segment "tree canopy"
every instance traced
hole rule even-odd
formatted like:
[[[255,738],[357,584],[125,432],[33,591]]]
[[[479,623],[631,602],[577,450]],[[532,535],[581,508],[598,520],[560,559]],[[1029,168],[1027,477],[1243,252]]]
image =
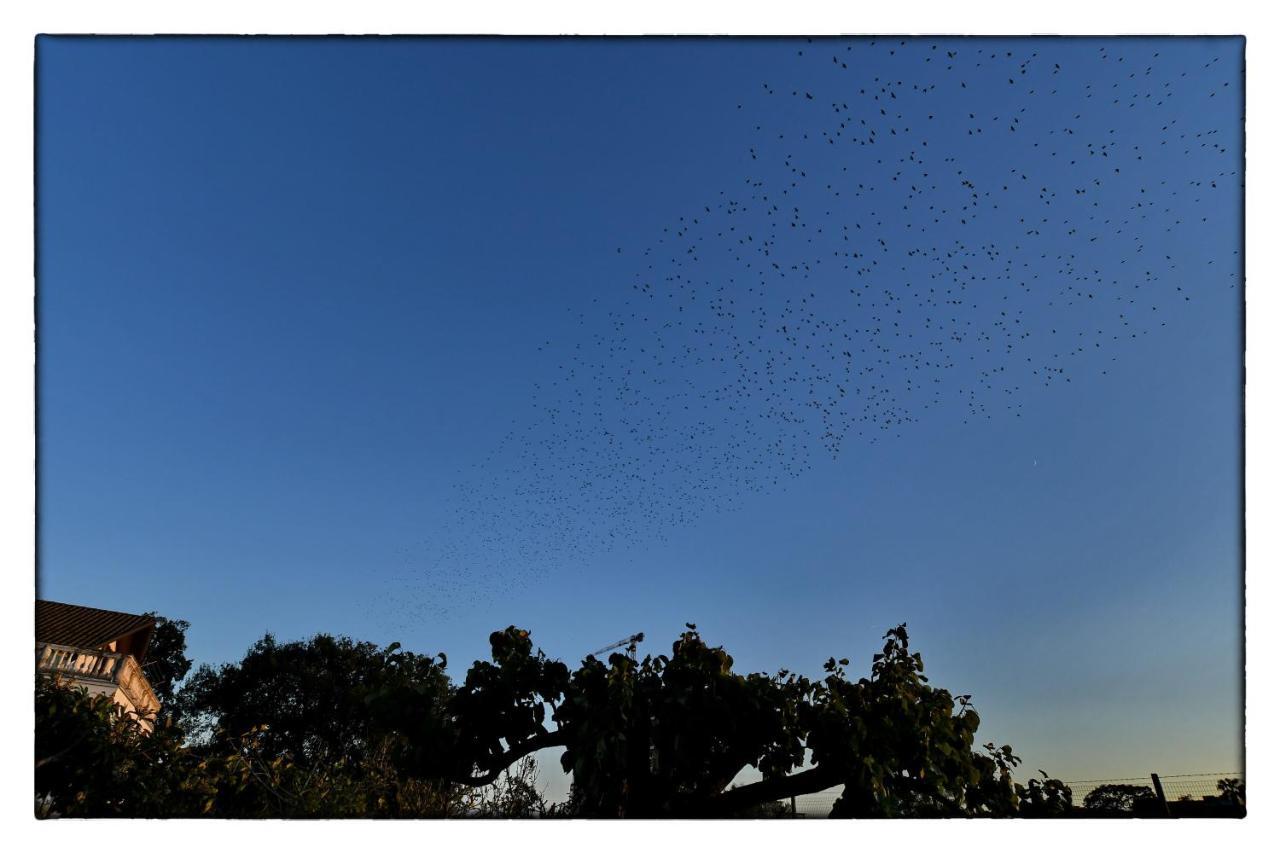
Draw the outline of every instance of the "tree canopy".
[[[1150,786],[1112,783],[1099,786],[1091,791],[1084,798],[1083,805],[1085,809],[1094,812],[1133,813],[1142,809],[1149,804],[1154,804],[1157,798],[1154,790]]]
[[[138,721],[105,695],[91,695],[82,687],[74,687],[59,677],[37,677],[35,696],[35,791],[37,816],[100,817],[160,817],[199,813],[201,796],[213,794],[212,778],[200,772],[200,758],[182,746],[182,732],[166,720],[149,735]]]
[[[173,620],[153,613],[146,614],[156,618],[156,628],[150,642],[143,670],[161,704],[162,714],[173,710],[177,686],[188,675],[193,663],[186,655],[186,632],[191,626],[186,620]]]
[[[1068,787],[1046,776],[1021,785],[1012,778],[1020,761],[1009,746],[975,745],[979,718],[971,698],[929,684],[920,653],[911,651],[905,625],[890,629],[865,678],[850,678],[847,659],[828,659],[818,679],[792,673],[738,673],[724,648],[708,645],[691,623],[666,653],[637,660],[617,652],[604,661],[589,655],[574,669],[536,649],[528,631],[513,626],[490,635],[490,660],[474,662],[459,684],[449,680],[444,655],[428,656],[327,635],[285,644],[266,634],[238,663],[200,667],[177,691],[173,716],[148,739],[108,705],[46,680],[37,688],[37,790],[48,813],[251,816],[421,816],[475,814],[566,814],[601,817],[724,817],[769,814],[786,797],[840,787],[832,816],[1051,816],[1070,810]],[[532,781],[531,754],[549,747],[561,748],[560,765],[573,781],[569,804],[547,808]],[[147,783],[151,799],[121,798],[120,776],[160,775]],[[73,758],[64,743],[98,744]],[[760,779],[734,785],[748,768]]]
[[[253,729],[263,754],[303,762],[318,760],[357,762],[376,746],[375,718],[389,705],[413,706],[416,715],[432,716],[431,709],[449,694],[449,683],[442,660],[404,651],[396,644],[384,650],[371,643],[320,634],[308,640],[280,643],[269,633],[252,646],[240,661],[216,667],[202,665],[181,688],[177,703],[182,720],[198,743],[225,742]]]
[[[867,678],[849,680],[845,660],[828,659],[823,678],[815,680],[788,672],[738,674],[726,650],[707,645],[691,623],[666,654],[637,661],[617,653],[604,662],[589,656],[574,673],[534,649],[527,632],[514,628],[491,635],[493,663],[476,663],[450,706],[460,724],[458,765],[471,765],[471,780],[484,780],[510,761],[547,746],[563,746],[562,767],[572,774],[579,810],[592,816],[730,816],[782,798],[844,786],[833,812],[837,816],[955,815],[1013,816],[1024,806],[1046,815],[1069,807],[1070,793],[1059,781],[1017,785],[1011,776],[1019,761],[1009,746],[973,748],[979,718],[969,695],[957,696],[928,684],[920,654],[910,652],[905,625],[890,630]],[[733,788],[732,781],[746,768],[758,770],[761,780]]]

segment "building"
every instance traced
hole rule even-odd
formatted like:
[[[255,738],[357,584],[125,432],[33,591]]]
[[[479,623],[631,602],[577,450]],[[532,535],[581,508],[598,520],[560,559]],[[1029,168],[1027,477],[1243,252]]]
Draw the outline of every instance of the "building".
[[[49,601],[36,601],[36,674],[56,674],[94,694],[106,695],[140,721],[149,732],[160,704],[142,668],[156,625],[154,616],[138,615]]]

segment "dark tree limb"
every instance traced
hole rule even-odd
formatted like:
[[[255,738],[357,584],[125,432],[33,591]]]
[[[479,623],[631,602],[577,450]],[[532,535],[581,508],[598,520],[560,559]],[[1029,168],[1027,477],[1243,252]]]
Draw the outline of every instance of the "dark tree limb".
[[[757,782],[727,790],[711,799],[711,805],[718,812],[727,813],[772,801],[820,791],[840,783],[840,778],[831,770],[819,766],[791,775]]]
[[[489,769],[480,776],[462,776],[454,777],[450,781],[474,787],[482,787],[493,783],[506,768],[528,755],[547,747],[567,745],[567,737],[559,730],[536,735],[511,747],[500,756],[493,757],[485,762]]]

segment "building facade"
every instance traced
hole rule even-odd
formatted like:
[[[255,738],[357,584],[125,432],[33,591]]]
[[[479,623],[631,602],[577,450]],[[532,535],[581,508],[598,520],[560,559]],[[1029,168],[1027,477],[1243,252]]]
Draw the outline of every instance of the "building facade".
[[[151,731],[160,704],[143,670],[147,652],[156,625],[154,616],[132,614],[49,601],[36,601],[36,674],[58,676],[97,695],[105,695],[139,721],[146,731]]]

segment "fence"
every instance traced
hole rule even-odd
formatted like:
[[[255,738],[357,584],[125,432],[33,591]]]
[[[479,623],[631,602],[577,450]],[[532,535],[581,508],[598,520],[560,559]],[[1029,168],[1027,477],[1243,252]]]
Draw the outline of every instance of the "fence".
[[[1235,809],[1243,813],[1244,799],[1244,775],[1236,770],[1162,775],[1153,773],[1143,777],[1085,780],[1066,783],[1072,788],[1073,805],[1087,814],[1091,811],[1106,811],[1106,797],[1094,793],[1111,785],[1112,791],[1124,795],[1126,788],[1145,801],[1136,803],[1131,800],[1122,810],[1146,815],[1193,816],[1212,816]],[[1111,804],[1114,810],[1117,801],[1113,796]]]
[[[842,794],[842,788],[838,787],[819,792],[797,796],[795,800],[795,812],[797,817],[814,818],[824,818],[828,817],[835,801]],[[790,801],[786,804],[790,807]]]
[[[1217,797],[1223,792],[1217,787],[1220,780],[1229,779],[1243,783],[1243,773],[1182,774],[1159,776],[1166,800],[1171,803]]]
[[[1218,785],[1221,780],[1232,780],[1238,784],[1239,798],[1243,804],[1243,774],[1238,771],[1222,771],[1163,775],[1153,774],[1137,777],[1086,780],[1067,782],[1072,791],[1072,803],[1078,814],[1089,815],[1083,808],[1088,795],[1104,786],[1129,786],[1145,789],[1153,802],[1158,803],[1162,794],[1171,814],[1192,816],[1200,813],[1195,810],[1201,804],[1221,804],[1223,791]],[[797,796],[794,800],[794,813],[797,818],[827,818],[842,789],[836,787],[820,792]],[[779,803],[790,813],[793,800],[783,800]],[[1237,790],[1229,783],[1228,787]]]

